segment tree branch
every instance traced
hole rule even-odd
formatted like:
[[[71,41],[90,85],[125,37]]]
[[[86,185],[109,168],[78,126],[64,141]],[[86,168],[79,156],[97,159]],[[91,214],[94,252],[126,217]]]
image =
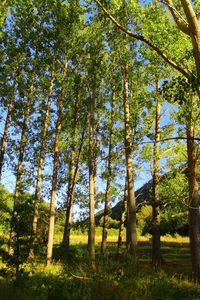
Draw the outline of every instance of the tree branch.
[[[180,14],[176,9],[171,0],[166,0],[162,1],[159,1],[168,7],[179,29],[183,32],[188,35],[190,35],[190,29],[187,22],[186,21]]]
[[[7,1],[8,0],[4,0],[1,4],[0,2],[0,9],[1,9],[6,5]]]
[[[150,141],[135,143],[132,144],[134,145],[145,144],[154,143],[167,141],[172,140],[188,140],[199,141],[200,143],[200,138],[195,138],[179,137],[172,137],[174,138],[170,138],[162,139],[158,141]]]
[[[141,35],[136,34],[129,30],[129,29],[122,26],[108,11],[101,3],[99,0],[94,0],[98,6],[102,9],[105,15],[122,31],[128,35],[132,37],[145,43],[158,53],[163,59],[175,69],[181,73],[184,76],[189,79],[190,77],[190,73],[185,70],[181,67],[175,62],[168,57],[160,48],[155,45],[150,41],[143,36]]]
[[[186,16],[188,22],[190,27],[190,31],[191,30],[193,29],[193,33],[195,33],[199,31],[199,23],[195,12],[190,1],[191,0],[180,0]]]

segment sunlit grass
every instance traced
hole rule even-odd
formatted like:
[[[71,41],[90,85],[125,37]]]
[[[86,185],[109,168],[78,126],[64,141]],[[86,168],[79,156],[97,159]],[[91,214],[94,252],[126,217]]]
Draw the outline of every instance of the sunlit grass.
[[[162,242],[179,243],[189,243],[189,237],[184,237],[177,234],[173,235],[175,236],[168,235],[162,236],[161,239]]]
[[[170,235],[166,235],[161,237],[161,242],[176,243],[184,243],[188,244],[189,242],[189,237],[184,237],[177,234],[173,235],[175,236]],[[70,239],[71,244],[87,243],[88,239],[87,233],[86,232],[82,233],[77,233],[76,231],[74,232],[72,231]],[[107,241],[111,243],[117,243],[118,239],[118,234],[117,230],[110,229],[112,230],[108,230],[108,234]],[[148,235],[142,236],[138,235],[138,241],[141,242],[146,242],[151,241],[152,237],[150,234],[146,234]],[[96,231],[95,239],[96,243],[101,243],[102,237],[101,228],[97,228]],[[62,240],[62,234],[57,233],[54,237],[54,243],[56,244],[61,242]],[[124,232],[122,237],[122,241],[125,242],[126,237],[125,236],[125,232]]]
[[[200,299],[200,288],[190,281],[191,267],[189,247],[189,239],[178,235],[172,236],[167,235],[161,238],[163,259],[162,266],[158,272],[153,272],[151,264],[151,235],[142,236],[138,236],[139,246],[139,264],[135,265],[131,260],[131,256],[125,251],[125,231],[123,234],[123,246],[119,256],[117,250],[118,231],[112,229],[108,231],[108,251],[105,256],[100,254],[101,232],[101,228],[97,228],[96,233],[96,270],[92,269],[87,248],[87,232],[72,231],[71,240],[71,247],[67,248],[61,245],[62,237],[62,233],[56,232],[54,240],[54,256],[51,266],[45,267],[45,255],[46,251],[45,246],[35,262],[28,261],[20,266],[22,272],[16,285],[14,273],[1,273],[0,280],[0,299],[41,300],[58,299],[81,300],[100,300],[104,299],[113,300],[153,300],[158,299],[169,300],[173,299],[196,300]],[[0,267],[2,270],[7,268],[5,263],[0,262]],[[4,250],[9,237],[4,235]]]

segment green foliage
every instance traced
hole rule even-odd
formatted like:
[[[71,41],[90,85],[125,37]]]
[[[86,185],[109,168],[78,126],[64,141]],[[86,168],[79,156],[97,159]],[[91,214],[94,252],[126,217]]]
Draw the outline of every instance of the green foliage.
[[[118,229],[119,227],[119,221],[115,220],[110,217],[108,217],[108,228]],[[103,221],[104,217],[102,216],[99,222],[99,226],[103,227],[101,226],[103,226]]]
[[[188,210],[187,206],[188,192],[188,184],[186,176],[181,167],[180,170],[175,170],[166,174],[166,178],[162,179],[159,184],[160,200],[161,213],[160,230],[162,235],[170,234],[174,234],[178,233],[186,236],[189,234],[188,229]],[[148,233],[152,233],[152,209],[151,205],[142,205],[139,209],[137,215],[137,219],[138,231],[142,236]]]
[[[0,226],[0,232],[8,232],[10,227],[9,221],[10,223],[10,217],[12,209],[13,197],[12,193],[8,192],[5,188],[5,187],[1,185],[0,188],[0,217],[1,221]]]
[[[168,102],[170,103],[174,103],[174,102],[178,103],[182,105],[191,101],[191,94],[196,92],[196,88],[199,83],[199,79],[196,78],[196,76],[191,76],[191,79],[189,80],[181,76],[176,76],[178,77],[174,77],[169,81],[164,81],[163,85],[162,86],[162,91],[163,95]]]
[[[142,206],[138,213],[136,215],[138,222],[137,220],[137,225],[138,233],[141,235],[145,235],[145,234],[150,232],[152,217],[152,206],[148,205],[143,205],[145,206]]]

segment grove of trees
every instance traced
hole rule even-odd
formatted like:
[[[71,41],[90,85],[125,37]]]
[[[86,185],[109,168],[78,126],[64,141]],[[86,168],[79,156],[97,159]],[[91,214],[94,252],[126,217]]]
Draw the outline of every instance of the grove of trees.
[[[148,171],[152,179],[152,186],[148,204],[153,207],[149,222],[152,235],[152,265],[156,270],[162,262],[161,239],[161,223],[164,213],[170,219],[172,215],[188,217],[193,281],[200,282],[200,199],[199,195],[200,89],[200,2],[196,0],[166,0],[162,1],[118,0],[109,1],[99,0],[80,1],[76,0],[5,0],[0,4],[1,44],[1,75],[0,79],[1,115],[0,189],[1,227],[9,237],[8,256],[15,261],[18,270],[23,249],[27,260],[34,260],[37,256],[37,249],[43,241],[46,247],[46,266],[52,263],[55,222],[60,210],[64,211],[63,234],[62,245],[67,248],[70,246],[70,232],[75,221],[74,215],[83,211],[88,230],[88,249],[91,260],[91,268],[95,268],[96,245],[95,240],[95,208],[103,207],[101,253],[106,252],[110,210],[113,201],[121,201],[124,208],[120,221],[118,247],[121,245],[121,232],[126,226],[126,248],[136,263],[140,258],[137,239],[138,229],[142,216],[135,192],[138,181],[142,175],[146,183],[150,177],[145,178]],[[173,175],[168,181],[161,180],[166,172]],[[9,193],[9,181],[13,188]]]

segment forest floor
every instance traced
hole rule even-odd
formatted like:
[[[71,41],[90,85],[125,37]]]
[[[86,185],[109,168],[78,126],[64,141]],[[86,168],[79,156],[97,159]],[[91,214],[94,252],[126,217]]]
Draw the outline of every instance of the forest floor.
[[[91,264],[86,245],[87,239],[86,235],[82,234],[74,233],[71,239],[71,247],[67,249],[60,244],[61,237],[58,233],[55,237],[54,258],[51,267],[45,268],[45,248],[40,249],[35,261],[27,261],[21,264],[16,279],[16,275],[14,263],[1,261],[0,280],[0,299],[5,300],[52,300],[112,300],[163,300],[200,300],[200,286],[191,282],[191,265],[188,238],[166,236],[162,238],[162,264],[158,271],[153,270],[151,264],[151,243],[150,236],[143,237],[139,237],[139,263],[134,263],[130,255],[125,252],[125,244],[123,244],[119,254],[117,254],[117,236],[113,235],[109,236],[108,250],[105,254],[100,254],[100,236],[97,236],[96,259],[95,267]],[[5,236],[2,240],[1,255],[5,249]]]

